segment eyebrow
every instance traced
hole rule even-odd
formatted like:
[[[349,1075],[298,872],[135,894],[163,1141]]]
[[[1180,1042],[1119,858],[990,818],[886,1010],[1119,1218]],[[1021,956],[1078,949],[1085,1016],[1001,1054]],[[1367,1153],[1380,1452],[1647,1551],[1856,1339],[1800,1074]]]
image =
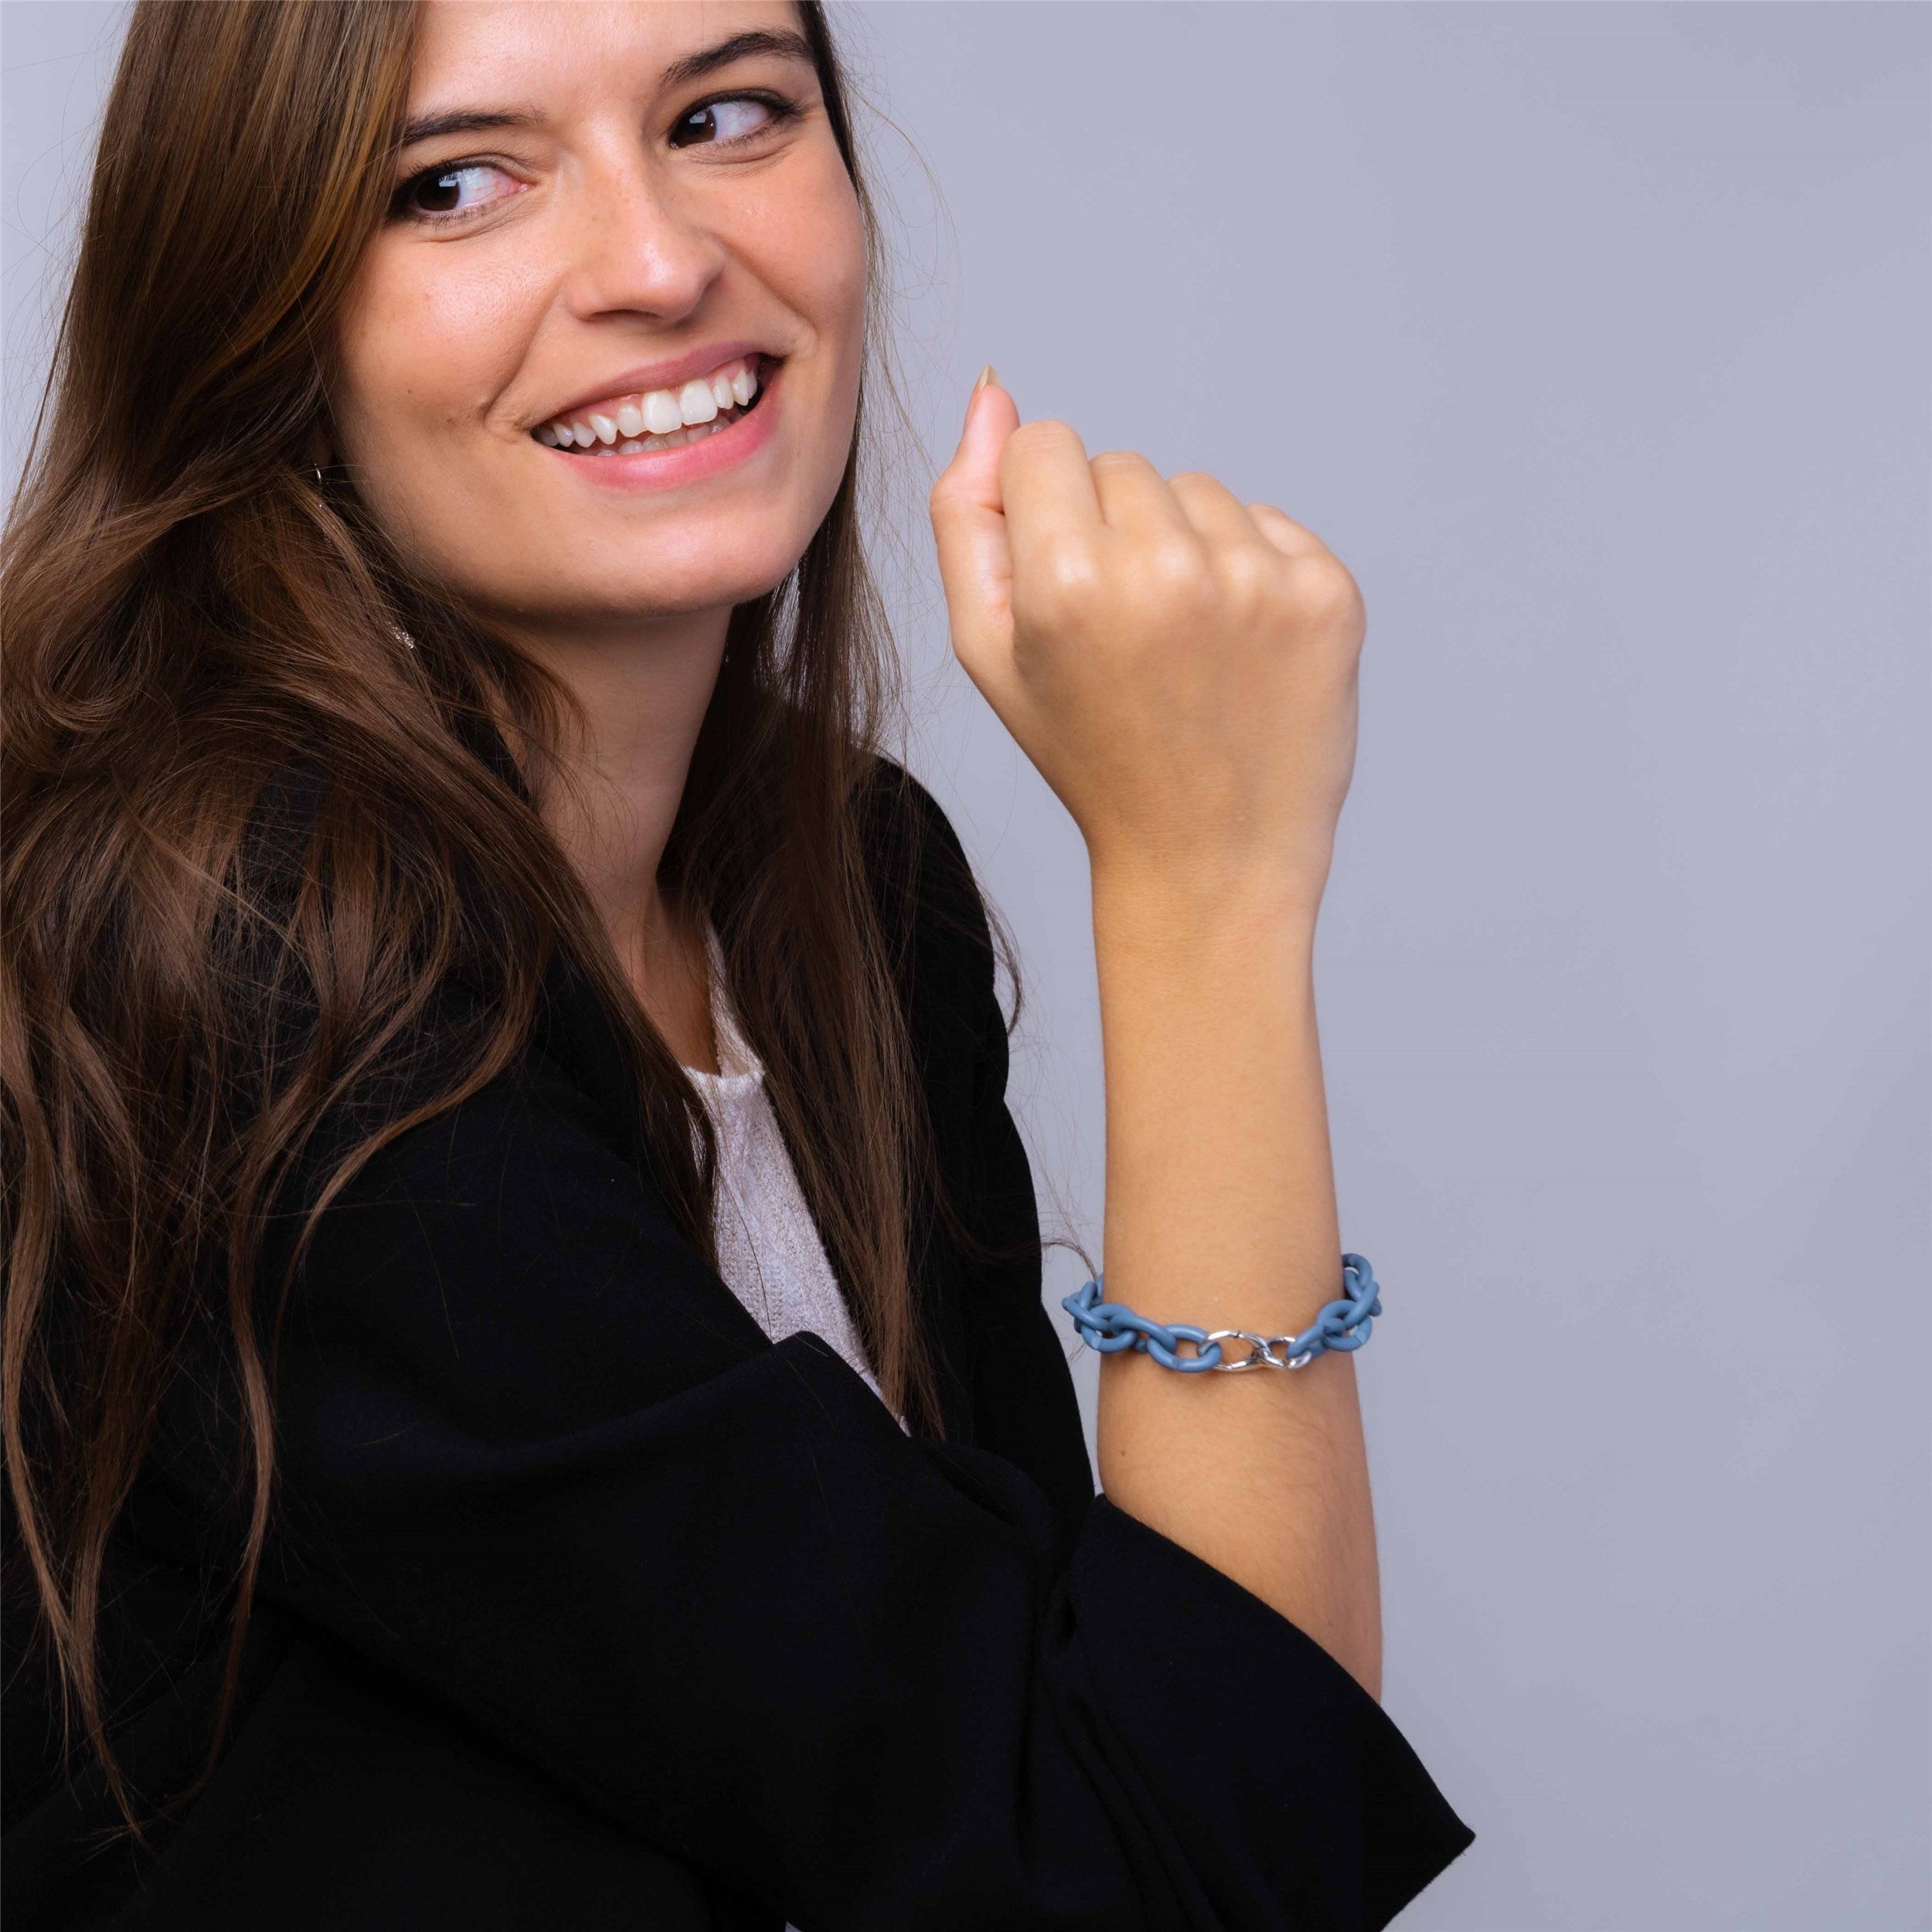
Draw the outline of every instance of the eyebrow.
[[[755,29],[740,32],[674,62],[659,76],[659,88],[668,89],[685,85],[744,58],[762,53],[816,64],[811,46],[803,36],[787,30]],[[533,108],[458,109],[417,117],[406,123],[399,145],[403,149],[440,136],[536,125],[543,117]]]

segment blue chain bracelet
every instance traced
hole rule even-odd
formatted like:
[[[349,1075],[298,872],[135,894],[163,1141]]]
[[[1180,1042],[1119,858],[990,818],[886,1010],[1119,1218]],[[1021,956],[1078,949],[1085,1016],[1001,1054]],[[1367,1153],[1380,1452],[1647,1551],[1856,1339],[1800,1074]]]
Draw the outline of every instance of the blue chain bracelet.
[[[1378,1287],[1369,1260],[1358,1254],[1345,1253],[1342,1257],[1347,1297],[1325,1304],[1315,1324],[1299,1335],[1264,1336],[1236,1328],[1209,1332],[1188,1324],[1162,1325],[1100,1298],[1104,1275],[1089,1281],[1061,1301],[1085,1342],[1100,1352],[1111,1353],[1129,1349],[1145,1353],[1164,1367],[1183,1372],[1237,1372],[1260,1367],[1293,1369],[1304,1367],[1321,1352],[1355,1350],[1370,1338],[1372,1317],[1382,1312]],[[1223,1361],[1221,1343],[1233,1338],[1250,1343],[1250,1352],[1241,1361]],[[1185,1358],[1176,1352],[1182,1342],[1193,1344],[1195,1354]],[[1285,1360],[1272,1352],[1278,1346],[1287,1352]]]

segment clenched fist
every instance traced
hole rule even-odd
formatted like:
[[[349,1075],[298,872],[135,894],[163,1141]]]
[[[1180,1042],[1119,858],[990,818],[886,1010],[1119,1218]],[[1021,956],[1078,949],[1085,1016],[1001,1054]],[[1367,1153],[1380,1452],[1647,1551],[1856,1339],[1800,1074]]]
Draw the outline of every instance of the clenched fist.
[[[1268,504],[1243,504],[1211,475],[1191,471],[1165,480],[1144,457],[1124,451],[1089,457],[1077,431],[1056,420],[1021,423],[1012,396],[995,381],[975,389],[957,454],[933,486],[930,504],[955,653],[965,670],[1077,822],[1096,874],[1198,895],[1257,892],[1314,911],[1326,883],[1336,821],[1352,774],[1357,727],[1358,661],[1366,621],[1359,589],[1349,571],[1315,536]]]

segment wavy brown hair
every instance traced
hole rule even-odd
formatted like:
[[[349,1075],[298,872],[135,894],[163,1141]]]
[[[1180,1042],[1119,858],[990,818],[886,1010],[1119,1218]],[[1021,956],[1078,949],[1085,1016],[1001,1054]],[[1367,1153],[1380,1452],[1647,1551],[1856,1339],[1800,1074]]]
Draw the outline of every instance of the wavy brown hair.
[[[107,106],[77,264],[28,471],[5,534],[0,1087],[4,1094],[5,1454],[10,1508],[69,1728],[88,1740],[131,1824],[103,1700],[104,1584],[114,1531],[151,1447],[162,1398],[194,1325],[213,1321],[232,1352],[239,1399],[231,1645],[209,1764],[218,1756],[274,1498],[274,1339],[295,1264],[260,1282],[264,1219],[331,1116],[406,1043],[457,967],[492,993],[436,1092],[332,1156],[306,1225],[380,1147],[502,1073],[520,1049],[560,951],[590,976],[633,1065],[654,1175],[677,1227],[711,1264],[714,1141],[706,1111],[625,980],[587,896],[526,790],[483,754],[493,720],[539,769],[568,706],[560,686],[416,581],[339,473],[317,481],[306,454],[326,431],[332,341],[359,257],[384,214],[410,80],[415,9],[404,0],[139,0]],[[940,1433],[935,1377],[910,1287],[920,1202],[944,1203],[896,978],[900,964],[865,861],[860,810],[886,726],[902,716],[896,661],[860,542],[857,437],[836,499],[786,583],[738,610],[660,877],[667,896],[714,919],[734,1000],[768,1069],[768,1090],[883,1389],[918,1434]],[[854,147],[845,80],[820,5],[800,0],[832,127],[860,197],[871,270],[868,385],[885,349],[879,229]],[[315,775],[309,811],[284,821],[269,812],[291,770]],[[257,861],[276,838],[291,862],[273,892]]]

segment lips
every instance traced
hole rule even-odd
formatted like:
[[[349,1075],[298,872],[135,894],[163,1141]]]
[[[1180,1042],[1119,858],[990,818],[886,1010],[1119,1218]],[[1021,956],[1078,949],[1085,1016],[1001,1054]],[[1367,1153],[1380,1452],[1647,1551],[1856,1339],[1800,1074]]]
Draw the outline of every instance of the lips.
[[[607,399],[539,427],[531,433],[534,440],[561,453],[591,457],[662,451],[699,442],[724,431],[759,409],[776,363],[760,357],[758,369],[742,360],[713,374],[709,381],[696,378],[679,391],[659,391]]]
[[[532,439],[547,445],[553,454],[568,458],[567,475],[625,495],[649,494],[689,486],[753,461],[771,441],[786,406],[782,399],[770,400],[770,390],[781,386],[786,363],[778,360],[746,405],[715,411],[711,420],[682,427],[673,433],[607,440],[587,429],[585,443],[579,445],[574,430],[567,440],[553,440],[554,428],[547,423]]]
[[[753,340],[724,340],[696,348],[678,357],[612,371],[594,388],[585,389],[541,420],[553,422],[567,420],[594,409],[601,411],[626,398],[664,391],[675,392],[695,379],[708,378],[718,370],[741,362],[757,368],[774,367],[784,359],[781,353]]]
[[[687,440],[725,426],[753,408],[769,376],[780,366],[775,358],[761,355],[734,360],[676,389],[631,393],[600,399],[587,407],[538,425],[529,433],[539,444],[568,451],[616,448],[633,454],[641,445],[656,448],[675,447],[682,432],[689,432]]]

